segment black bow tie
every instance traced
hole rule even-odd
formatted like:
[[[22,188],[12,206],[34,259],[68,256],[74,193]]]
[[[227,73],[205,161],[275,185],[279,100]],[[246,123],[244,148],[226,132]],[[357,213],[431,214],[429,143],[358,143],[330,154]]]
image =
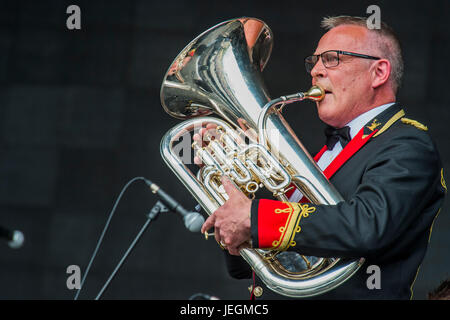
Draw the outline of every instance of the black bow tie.
[[[339,140],[343,148],[346,146],[351,139],[350,132],[350,127],[346,126],[342,128],[337,129],[333,127],[329,126],[325,129],[326,141],[327,149],[332,150],[335,145]]]

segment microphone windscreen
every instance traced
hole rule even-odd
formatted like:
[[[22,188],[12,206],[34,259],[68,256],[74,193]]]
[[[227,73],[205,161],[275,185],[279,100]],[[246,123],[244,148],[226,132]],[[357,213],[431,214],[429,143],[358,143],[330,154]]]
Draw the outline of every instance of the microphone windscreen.
[[[192,232],[198,232],[202,229],[201,228],[205,221],[204,217],[198,213],[194,212],[189,212],[184,218],[185,225],[188,230]]]

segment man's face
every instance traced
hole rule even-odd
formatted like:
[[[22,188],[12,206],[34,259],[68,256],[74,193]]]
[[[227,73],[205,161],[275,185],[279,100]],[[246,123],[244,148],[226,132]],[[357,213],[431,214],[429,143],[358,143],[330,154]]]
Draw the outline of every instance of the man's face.
[[[338,127],[344,126],[350,121],[367,110],[371,103],[372,95],[371,78],[369,70],[373,60],[369,60],[345,55],[339,55],[339,66],[326,68],[323,64],[322,59],[319,60],[311,71],[313,85],[317,84],[324,88],[326,92],[325,98],[321,101],[317,102],[318,112],[320,119],[331,126]],[[370,48],[368,38],[367,29],[363,27],[350,25],[343,25],[330,30],[321,38],[314,54],[320,54],[329,50],[340,50],[370,55],[375,53]]]

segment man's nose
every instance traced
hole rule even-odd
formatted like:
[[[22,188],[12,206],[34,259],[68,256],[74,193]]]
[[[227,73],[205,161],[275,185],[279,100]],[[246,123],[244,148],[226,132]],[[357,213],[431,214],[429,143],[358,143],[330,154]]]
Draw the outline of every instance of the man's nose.
[[[322,62],[322,60],[320,57],[314,66],[311,70],[311,76],[314,78],[326,77],[326,69]]]

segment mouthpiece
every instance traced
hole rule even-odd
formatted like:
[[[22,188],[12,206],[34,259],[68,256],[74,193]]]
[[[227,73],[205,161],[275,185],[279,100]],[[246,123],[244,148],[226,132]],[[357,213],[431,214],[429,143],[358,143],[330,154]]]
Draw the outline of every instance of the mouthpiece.
[[[316,85],[314,86],[312,86],[308,91],[304,93],[304,98],[307,99],[315,101],[321,101],[325,96],[325,91],[320,86]]]

